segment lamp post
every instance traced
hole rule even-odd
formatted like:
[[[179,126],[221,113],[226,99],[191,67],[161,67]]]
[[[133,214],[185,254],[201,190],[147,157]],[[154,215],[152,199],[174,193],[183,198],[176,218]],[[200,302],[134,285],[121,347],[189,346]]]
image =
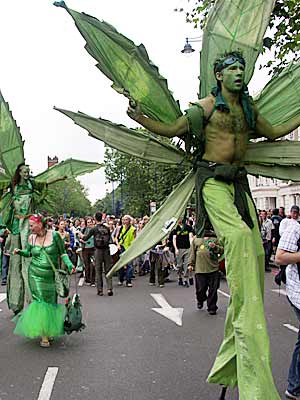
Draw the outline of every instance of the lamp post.
[[[112,183],[112,214],[115,214],[115,200],[114,185],[114,181],[110,182]]]
[[[190,54],[194,52],[196,50],[192,47],[191,43],[198,42],[202,42],[202,36],[197,36],[199,37],[186,38],[186,42],[183,49],[182,48],[181,53],[186,54]]]

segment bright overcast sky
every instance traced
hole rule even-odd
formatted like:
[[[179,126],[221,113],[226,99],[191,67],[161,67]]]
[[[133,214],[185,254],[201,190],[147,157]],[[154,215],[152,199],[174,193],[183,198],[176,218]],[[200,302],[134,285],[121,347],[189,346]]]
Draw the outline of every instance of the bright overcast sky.
[[[70,157],[90,161],[102,162],[104,157],[104,147],[102,143],[88,136],[86,131],[78,127],[68,118],[53,110],[53,105],[74,111],[81,111],[95,117],[100,117],[132,127],[137,125],[126,116],[127,100],[110,87],[111,83],[95,66],[95,61],[84,49],[84,41],[67,12],[61,8],[53,7],[52,1],[44,0],[23,1],[19,0],[1,0],[0,5],[0,88],[5,99],[9,104],[25,141],[25,157],[35,175],[47,168],[47,156],[58,156],[60,161]],[[199,51],[194,52],[191,56],[183,56],[180,51],[183,47],[186,37],[196,37],[201,33],[185,22],[183,13],[175,13],[173,8],[187,5],[187,0],[165,0],[161,1],[131,0],[68,0],[66,5],[77,11],[83,11],[115,26],[117,30],[138,44],[143,43],[148,51],[151,60],[159,67],[161,75],[168,79],[169,88],[180,102],[182,111],[186,108],[189,101],[197,100],[199,67]],[[105,196],[106,189],[111,190],[110,185],[105,184],[104,169],[80,178],[89,191],[89,196],[92,202]],[[266,75],[259,74],[252,82],[252,91],[263,87],[266,82]],[[200,50],[200,43],[192,44],[196,50]]]

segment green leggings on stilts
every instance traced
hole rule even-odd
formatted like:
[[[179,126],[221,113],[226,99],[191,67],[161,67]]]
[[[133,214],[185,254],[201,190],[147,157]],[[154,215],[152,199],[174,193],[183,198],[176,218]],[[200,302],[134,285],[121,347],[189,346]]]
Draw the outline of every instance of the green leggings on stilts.
[[[238,386],[240,400],[280,400],[272,375],[269,340],[264,312],[263,298],[264,286],[264,253],[254,205],[247,194],[249,211],[255,225],[253,229],[249,228],[241,218],[234,203],[234,185],[210,178],[206,182],[202,191],[202,195],[207,213],[219,239],[224,245],[227,279],[230,292],[230,300],[226,317],[224,337],[216,359],[208,378],[208,382],[221,384],[232,387]]]

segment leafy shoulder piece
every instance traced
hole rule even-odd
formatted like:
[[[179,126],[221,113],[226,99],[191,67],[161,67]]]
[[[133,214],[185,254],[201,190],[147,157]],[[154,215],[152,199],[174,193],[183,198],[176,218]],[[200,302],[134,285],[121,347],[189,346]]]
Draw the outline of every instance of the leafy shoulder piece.
[[[216,58],[222,53],[238,49],[242,50],[246,61],[246,71],[245,80],[247,84],[250,80],[254,71],[255,63],[262,47],[262,41],[276,0],[217,0],[211,11],[204,29],[200,66],[200,90],[201,98],[207,96],[216,82],[213,71],[213,64]]]
[[[0,91],[0,165],[1,177],[10,181],[14,174],[17,166],[25,161],[24,158],[23,143],[19,128],[16,123],[9,108],[9,104],[5,101]]]
[[[170,144],[161,141],[150,134],[136,130],[130,129],[122,125],[118,125],[103,119],[97,119],[82,113],[76,113],[66,110],[54,108],[69,117],[78,125],[87,130],[92,137],[102,141],[107,145],[114,148],[119,151],[145,160],[168,164],[173,164],[177,165],[181,163],[186,162],[185,157],[185,153],[181,150]]]
[[[100,164],[95,162],[88,162],[74,159],[70,158],[57,164],[46,170],[40,174],[35,177],[35,183],[38,185],[49,185],[59,181],[64,180],[68,178],[75,177],[91,172],[104,166],[104,164]]]
[[[159,73],[158,69],[150,60],[144,45],[137,46],[130,40],[118,32],[114,27],[107,23],[84,13],[79,13],[67,7],[64,1],[58,1],[53,4],[65,8],[74,20],[76,26],[86,42],[85,48],[92,57],[98,62],[97,66],[113,83],[112,87],[119,93],[123,94],[129,99],[140,103],[143,113],[154,119],[169,123],[175,120],[182,115],[178,102],[174,100],[172,95],[168,88],[167,81]]]
[[[128,263],[154,246],[168,235],[175,226],[178,220],[184,213],[185,209],[195,187],[195,174],[192,170],[186,177],[175,189],[168,197],[160,208],[156,212],[129,248],[121,255],[120,259],[113,267],[110,271],[107,276],[112,276],[115,272]]]
[[[254,99],[256,105],[260,113],[273,125],[278,125],[286,122],[300,114],[300,100],[299,96],[300,90],[300,62],[292,63],[287,67],[278,75],[274,77]]]

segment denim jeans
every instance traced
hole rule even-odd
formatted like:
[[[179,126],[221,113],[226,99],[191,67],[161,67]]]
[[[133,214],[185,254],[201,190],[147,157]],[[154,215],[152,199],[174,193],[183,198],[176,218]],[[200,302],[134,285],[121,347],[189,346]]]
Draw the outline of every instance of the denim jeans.
[[[288,377],[288,386],[287,390],[292,394],[296,396],[300,396],[300,330],[298,333],[298,338],[296,343],[295,346],[289,370]],[[288,299],[296,315],[299,322],[300,322],[300,310],[291,303],[289,299]]]
[[[131,283],[131,282],[133,275],[133,265],[134,264],[131,263],[127,264],[126,269],[123,266],[119,271],[119,281],[123,283],[124,282],[124,278],[126,278],[126,283]]]
[[[8,271],[9,265],[10,256],[3,254],[2,257],[2,282],[6,282],[7,280]]]

